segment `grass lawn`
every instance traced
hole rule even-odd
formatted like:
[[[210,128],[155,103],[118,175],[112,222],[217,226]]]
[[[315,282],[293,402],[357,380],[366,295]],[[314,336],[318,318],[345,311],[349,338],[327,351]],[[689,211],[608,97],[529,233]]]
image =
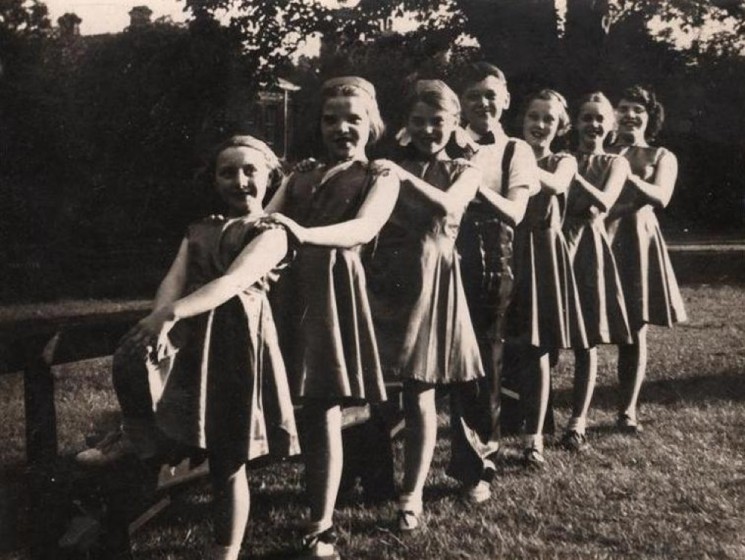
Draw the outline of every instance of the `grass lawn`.
[[[590,418],[591,451],[577,457],[550,445],[545,452],[549,467],[542,473],[525,473],[517,461],[519,446],[515,439],[506,440],[508,449],[493,487],[493,500],[479,506],[469,506],[457,499],[457,486],[443,474],[449,451],[446,415],[442,415],[436,456],[425,494],[425,526],[417,535],[402,537],[394,529],[395,505],[364,507],[357,493],[340,500],[336,518],[343,540],[340,551],[346,559],[640,558],[745,558],[745,287],[700,285],[683,288],[690,321],[674,329],[651,328],[648,380],[643,390],[641,416],[647,430],[640,439],[615,434],[612,429],[615,413],[615,349],[603,348],[598,386]],[[285,558],[305,516],[300,465],[287,463],[251,473],[252,511],[243,551],[245,557]],[[62,453],[75,451],[83,446],[83,435],[102,425],[114,425],[117,417],[105,359],[59,367],[57,398]],[[133,537],[136,558],[199,559],[201,546],[210,539],[210,496],[208,484],[201,482],[176,497],[171,507]],[[19,375],[0,376],[0,467],[8,478],[23,466],[22,380]],[[572,355],[565,353],[555,374],[557,421],[562,428],[569,413]]]

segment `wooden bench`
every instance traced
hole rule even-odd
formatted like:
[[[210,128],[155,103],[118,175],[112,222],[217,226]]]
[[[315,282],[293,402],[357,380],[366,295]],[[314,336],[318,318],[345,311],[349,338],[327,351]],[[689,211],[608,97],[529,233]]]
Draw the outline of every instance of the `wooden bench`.
[[[53,366],[112,354],[118,341],[135,322],[146,315],[150,305],[148,301],[110,302],[104,300],[8,307],[0,310],[0,374],[23,371],[26,433],[27,480],[31,525],[31,552],[33,558],[58,558],[59,545],[71,548],[87,546],[101,530],[101,520],[95,512],[80,510],[77,515],[70,513],[70,494],[78,484],[86,484],[85,475],[74,474],[73,459],[58,457],[57,426]],[[399,384],[389,384],[392,400],[382,406],[344,408],[343,425],[347,450],[342,486],[349,487],[360,477],[366,499],[372,501],[392,498],[393,492],[393,471],[390,441],[403,428]],[[128,537],[164,509],[170,502],[168,490],[208,474],[207,462],[193,467],[186,461],[174,468],[163,466],[158,473],[141,472],[156,497],[148,505],[133,514],[125,508],[112,523],[118,524],[119,541],[128,542]]]

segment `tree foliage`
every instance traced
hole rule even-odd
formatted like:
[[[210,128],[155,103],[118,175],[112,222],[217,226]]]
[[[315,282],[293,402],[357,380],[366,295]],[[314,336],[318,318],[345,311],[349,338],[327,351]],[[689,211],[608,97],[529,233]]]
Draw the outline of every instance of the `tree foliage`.
[[[109,36],[68,40],[50,33],[46,7],[34,0],[0,0],[0,61],[6,72],[0,75],[0,211],[0,260],[5,263],[25,260],[37,266],[37,280],[89,275],[78,255],[113,255],[124,246],[176,241],[188,221],[213,209],[210,190],[193,178],[204,149],[234,126],[234,107],[248,108],[261,85],[280,75],[302,86],[297,103],[294,156],[319,155],[316,94],[323,79],[344,73],[359,74],[373,81],[389,132],[381,151],[403,121],[403,89],[417,76],[449,79],[464,62],[481,57],[499,65],[508,75],[513,103],[503,122],[512,133],[526,94],[542,87],[556,87],[572,101],[590,90],[603,89],[613,100],[623,88],[635,82],[652,86],[665,104],[668,119],[660,141],[679,155],[680,176],[675,197],[663,219],[679,228],[741,227],[745,223],[744,150],[742,131],[745,127],[743,32],[743,0],[566,0],[566,14],[545,0],[337,0],[338,4],[300,0],[184,0],[193,17],[186,28],[167,21]],[[292,62],[303,39],[314,34],[322,38],[321,56]],[[419,27],[404,34],[391,31],[391,21],[403,17],[416,21]],[[479,47],[461,47],[455,39],[464,34],[477,38]],[[21,280],[50,296],[56,292],[49,285]]]

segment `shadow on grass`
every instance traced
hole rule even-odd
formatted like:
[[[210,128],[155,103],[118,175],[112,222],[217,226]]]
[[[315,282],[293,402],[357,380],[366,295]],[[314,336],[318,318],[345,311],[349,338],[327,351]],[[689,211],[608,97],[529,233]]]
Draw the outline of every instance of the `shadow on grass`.
[[[715,401],[745,402],[745,376],[739,371],[732,369],[716,375],[703,375],[692,377],[656,380],[647,382],[643,385],[640,399],[640,403],[652,403],[667,406],[678,404],[700,404]],[[597,386],[594,393],[592,407],[607,410],[615,410],[617,406],[618,390],[618,384]],[[555,405],[559,407],[570,408],[572,396],[571,389],[557,390],[553,396]]]

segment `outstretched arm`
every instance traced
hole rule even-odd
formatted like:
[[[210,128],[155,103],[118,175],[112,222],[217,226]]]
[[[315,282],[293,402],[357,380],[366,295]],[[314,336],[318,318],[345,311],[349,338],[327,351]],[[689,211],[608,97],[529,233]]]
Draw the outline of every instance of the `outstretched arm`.
[[[403,184],[412,188],[421,194],[444,214],[460,215],[475,195],[481,182],[481,173],[476,167],[466,167],[446,192],[433,186],[406,170],[399,167],[397,170]]]
[[[538,172],[542,190],[550,194],[557,195],[564,194],[568,189],[577,171],[577,161],[572,157],[563,157],[558,163],[556,169],[553,173],[539,168]]]
[[[629,182],[654,206],[658,208],[665,208],[668,204],[672,196],[678,172],[678,164],[677,159],[672,152],[666,152],[659,160],[652,182],[646,181],[636,174],[630,173]]]
[[[308,228],[301,226],[291,219],[281,214],[271,214],[272,220],[285,226],[300,243],[330,247],[348,248],[367,243],[379,232],[390,216],[397,200],[399,189],[399,181],[397,175],[389,169],[384,169],[378,176],[371,188],[357,215],[353,219],[333,225]]]
[[[155,345],[158,338],[164,330],[169,330],[178,320],[204,313],[219,306],[250,286],[267,274],[282,260],[287,250],[287,235],[282,229],[272,229],[264,232],[250,242],[241,252],[224,275],[210,282],[183,298],[163,299],[159,305],[124,336],[121,345],[125,351],[135,352],[147,345]]]
[[[176,301],[170,306],[171,318],[177,320],[194,316],[211,310],[219,306],[246,289],[271,272],[286,255],[288,247],[286,232],[278,227],[264,231],[250,242],[246,246],[236,258],[224,275],[206,284],[192,293]]]
[[[186,283],[188,263],[188,241],[183,238],[178,252],[168,272],[158,288],[153,304],[151,313],[140,321],[126,333],[120,342],[121,349],[126,352],[138,352],[147,344],[152,342],[158,335],[163,325],[167,321],[170,314],[169,308],[183,293]]]

